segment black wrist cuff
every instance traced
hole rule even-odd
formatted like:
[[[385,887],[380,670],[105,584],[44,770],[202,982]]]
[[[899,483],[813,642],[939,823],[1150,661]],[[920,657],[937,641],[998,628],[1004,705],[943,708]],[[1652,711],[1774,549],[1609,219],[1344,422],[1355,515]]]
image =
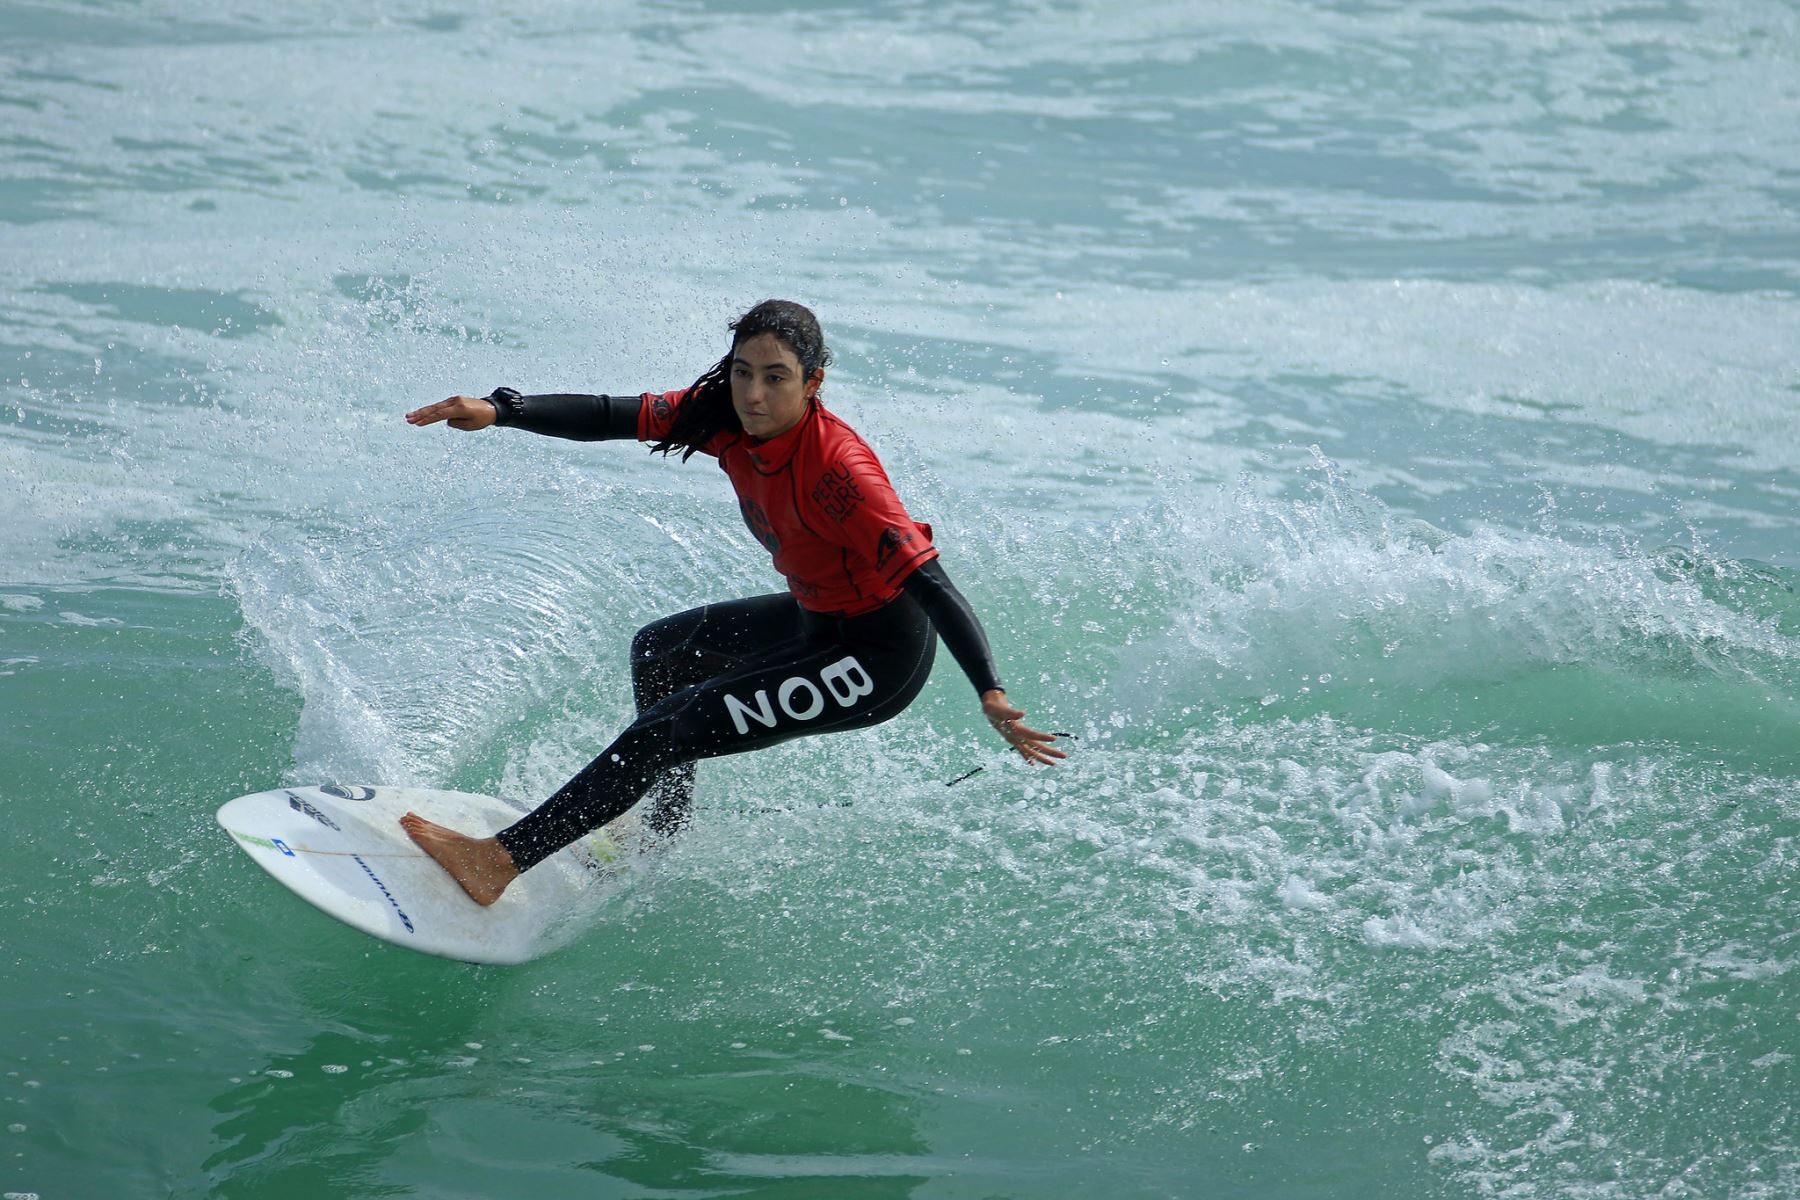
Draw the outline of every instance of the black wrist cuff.
[[[523,398],[520,392],[509,387],[498,387],[486,398],[496,409],[496,424],[502,426],[509,425],[523,415]]]

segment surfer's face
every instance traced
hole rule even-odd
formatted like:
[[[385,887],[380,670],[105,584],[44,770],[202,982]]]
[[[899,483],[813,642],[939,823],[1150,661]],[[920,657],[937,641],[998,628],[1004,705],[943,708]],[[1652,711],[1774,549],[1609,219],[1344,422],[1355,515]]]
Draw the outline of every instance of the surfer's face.
[[[787,432],[800,422],[823,379],[823,369],[806,374],[793,350],[773,333],[761,333],[743,341],[734,348],[730,374],[732,404],[745,431],[751,437],[766,440]]]

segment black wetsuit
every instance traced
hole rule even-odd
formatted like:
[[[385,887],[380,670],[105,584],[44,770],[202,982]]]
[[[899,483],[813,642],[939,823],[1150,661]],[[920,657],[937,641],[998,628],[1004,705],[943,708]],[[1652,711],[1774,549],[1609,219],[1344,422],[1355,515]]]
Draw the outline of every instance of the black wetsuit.
[[[926,684],[940,634],[979,693],[1001,687],[983,631],[966,601],[934,557],[915,567],[898,585],[898,595],[873,611],[847,616],[810,611],[787,592],[712,604],[650,623],[634,636],[630,654],[637,718],[611,745],[537,809],[497,835],[521,872],[652,794],[650,826],[670,832],[688,820],[696,760],[770,746],[803,735],[860,728],[883,722],[903,710]],[[568,395],[521,396],[507,391],[493,397],[501,423],[578,441],[640,437],[643,406],[653,398]]]

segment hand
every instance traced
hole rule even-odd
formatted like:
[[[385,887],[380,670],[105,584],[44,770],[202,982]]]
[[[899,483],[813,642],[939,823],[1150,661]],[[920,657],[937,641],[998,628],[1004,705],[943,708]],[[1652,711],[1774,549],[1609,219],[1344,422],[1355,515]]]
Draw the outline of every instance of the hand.
[[[1007,742],[1029,762],[1050,764],[1067,757],[1066,753],[1048,745],[1056,740],[1056,735],[1037,731],[1021,724],[1020,720],[1026,713],[1010,705],[1003,690],[992,689],[982,695],[981,702],[984,715]]]
[[[461,395],[457,395],[440,402],[422,407],[405,414],[407,422],[415,426],[423,426],[446,420],[452,428],[463,430],[478,430],[494,424],[497,418],[497,411],[493,403],[485,399]]]

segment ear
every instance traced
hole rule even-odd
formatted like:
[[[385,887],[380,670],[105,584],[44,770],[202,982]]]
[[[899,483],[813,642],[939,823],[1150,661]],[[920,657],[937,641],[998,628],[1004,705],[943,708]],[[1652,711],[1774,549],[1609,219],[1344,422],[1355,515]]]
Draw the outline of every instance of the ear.
[[[823,383],[825,376],[824,368],[815,368],[807,377],[804,388],[804,395],[806,400],[811,401],[815,398]]]

